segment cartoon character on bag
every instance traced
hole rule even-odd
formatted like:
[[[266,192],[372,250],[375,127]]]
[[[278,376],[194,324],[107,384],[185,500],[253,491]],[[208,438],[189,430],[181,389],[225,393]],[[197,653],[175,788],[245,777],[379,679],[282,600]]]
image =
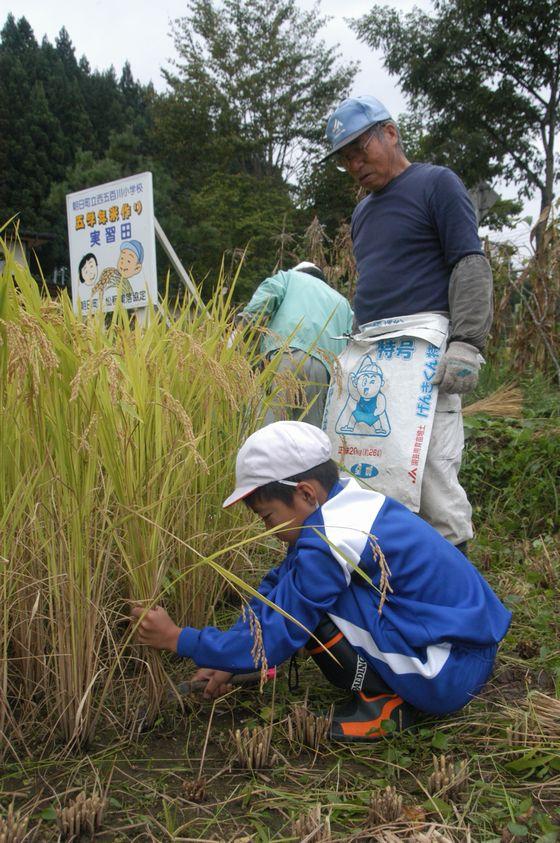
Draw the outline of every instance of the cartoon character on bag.
[[[361,359],[357,369],[349,373],[348,382],[348,397],[337,421],[335,429],[337,433],[367,436],[377,436],[384,437],[390,435],[391,427],[386,410],[386,398],[381,390],[385,382],[382,370],[369,354]]]

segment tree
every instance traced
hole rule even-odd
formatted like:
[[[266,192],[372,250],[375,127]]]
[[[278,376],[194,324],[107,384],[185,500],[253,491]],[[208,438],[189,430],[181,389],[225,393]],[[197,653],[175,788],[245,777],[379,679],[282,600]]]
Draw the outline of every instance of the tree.
[[[229,175],[215,173],[198,193],[193,196],[190,205],[192,224],[186,229],[185,240],[187,245],[182,254],[183,260],[190,266],[197,281],[205,280],[206,291],[210,292],[218,273],[223,256],[226,273],[233,274],[242,256],[244,260],[236,288],[236,299],[247,299],[259,282],[275,271],[280,245],[281,235],[284,227],[290,228],[293,214],[293,202],[286,184],[277,178],[258,178],[246,173]]]
[[[387,7],[378,7],[352,24],[360,38],[375,49],[383,48],[388,71],[398,76],[401,86],[425,121],[429,137],[428,147],[440,162],[452,165],[471,188],[480,181],[501,178],[519,185],[521,196],[530,197],[538,190],[541,198],[541,217],[545,217],[554,197],[554,186],[557,181],[555,147],[560,117],[560,4],[555,0],[510,0],[502,4],[490,0],[434,0],[435,15],[430,15],[418,9],[404,16]],[[537,246],[544,228],[542,221],[537,230]]]
[[[56,39],[54,48],[45,37],[40,48],[39,76],[43,82],[48,102],[49,110],[60,126],[64,137],[64,166],[71,164],[77,147],[87,146],[87,142],[94,132],[86,107],[81,85],[81,74],[75,57],[74,48],[67,32],[63,27]]]
[[[174,36],[178,57],[164,74],[171,90],[154,101],[153,154],[166,164],[175,184],[175,210],[169,229],[176,251],[198,280],[207,277],[206,288],[210,288],[224,256],[227,270],[235,266],[239,255],[248,247],[236,291],[237,298],[249,295],[255,285],[274,270],[282,235],[296,224],[294,177],[299,163],[320,150],[327,113],[345,93],[355,73],[355,65],[338,66],[338,49],[327,47],[316,37],[325,20],[315,10],[301,13],[294,0],[226,0],[218,6],[217,0],[191,0],[188,15],[175,23]]]
[[[16,21],[10,14],[0,35],[0,136],[0,225],[14,214],[21,213],[22,227],[40,229],[46,225],[43,207],[52,179],[64,174],[66,150],[66,140],[56,117],[52,114],[41,75],[41,51],[25,18]]]
[[[199,189],[214,172],[232,173],[239,169],[233,146],[237,134],[227,116],[215,110],[202,94],[185,97],[182,93],[173,92],[156,97],[153,108],[153,122],[152,143],[155,155],[166,164],[185,194]]]
[[[303,211],[307,212],[307,220],[316,216],[324,228],[324,232],[327,238],[333,239],[342,221],[349,221],[359,198],[359,191],[354,182],[347,174],[338,171],[334,162],[330,160],[318,165],[306,172],[299,186],[299,200]]]
[[[0,35],[0,225],[18,213],[23,229],[45,230],[58,236],[57,240],[44,247],[41,253],[42,267],[47,273],[57,261],[67,263],[64,196],[56,187],[75,189],[97,183],[95,179],[108,172],[114,178],[137,171],[138,162],[145,158],[153,92],[151,86],[142,86],[133,79],[129,66],[125,65],[119,82],[114,70],[92,73],[86,59],[77,62],[68,32],[63,27],[53,46],[45,37],[39,47],[27,19],[8,15]],[[81,155],[82,150],[91,152],[90,157]],[[168,179],[163,172],[162,178],[167,186]]]
[[[318,5],[310,13],[299,10],[295,0],[224,0],[220,7],[211,0],[190,0],[190,15],[176,21],[174,33],[179,59],[174,63],[177,73],[165,72],[166,78],[175,94],[186,101],[198,99],[207,103],[209,112],[226,130],[226,141],[231,143],[238,160],[239,169],[248,173],[270,177],[279,172],[286,178],[293,176],[303,156],[318,151],[326,114],[347,90],[356,72],[356,65],[337,66],[338,47],[327,47],[317,36],[326,19],[318,15]]]

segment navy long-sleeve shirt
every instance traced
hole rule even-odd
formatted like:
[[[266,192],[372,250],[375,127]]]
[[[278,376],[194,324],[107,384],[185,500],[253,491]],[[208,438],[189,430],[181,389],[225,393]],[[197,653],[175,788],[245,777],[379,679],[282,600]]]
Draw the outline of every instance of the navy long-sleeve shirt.
[[[416,163],[411,165],[379,192],[370,194],[357,205],[352,218],[351,232],[358,273],[354,310],[357,322],[361,325],[380,319],[422,312],[449,312],[448,292],[450,276],[453,268],[462,258],[470,254],[482,254],[475,213],[468,192],[459,177],[448,168],[428,164]]]

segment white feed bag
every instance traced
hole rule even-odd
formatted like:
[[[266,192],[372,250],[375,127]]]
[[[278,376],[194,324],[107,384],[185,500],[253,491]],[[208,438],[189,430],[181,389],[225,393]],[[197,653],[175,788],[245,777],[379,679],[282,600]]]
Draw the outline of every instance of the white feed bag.
[[[438,389],[432,382],[447,336],[449,320],[440,314],[424,313],[373,322],[363,328],[361,333],[355,336],[338,359],[327,397],[323,426],[333,445],[333,458],[368,486],[400,501],[413,511],[419,511],[421,483],[433,422]]]

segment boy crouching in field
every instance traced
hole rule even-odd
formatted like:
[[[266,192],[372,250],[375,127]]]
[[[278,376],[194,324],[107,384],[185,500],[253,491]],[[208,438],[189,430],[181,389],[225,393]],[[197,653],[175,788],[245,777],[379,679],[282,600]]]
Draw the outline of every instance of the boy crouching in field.
[[[303,628],[255,597],[250,601],[252,624],[247,612],[229,629],[177,627],[163,609],[133,609],[134,620],[139,618],[138,642],[192,659],[200,668],[194,679],[207,681],[205,696],[216,697],[228,689],[232,674],[253,671],[255,616],[260,625],[267,664],[277,666],[304,646],[330,683],[353,693],[348,704],[335,709],[330,737],[344,741],[376,739],[384,734],[382,721],[393,720],[398,730],[409,727],[421,712],[444,714],[463,708],[481,689],[492,671],[498,644],[507,631],[511,617],[481,575],[464,556],[430,526],[393,499],[361,487],[353,478],[340,479],[327,435],[317,428],[302,422],[280,421],[258,430],[241,446],[236,463],[236,488],[223,507],[244,500],[269,529],[288,523],[275,534],[288,544],[286,559],[263,578],[258,591],[302,624]]]

